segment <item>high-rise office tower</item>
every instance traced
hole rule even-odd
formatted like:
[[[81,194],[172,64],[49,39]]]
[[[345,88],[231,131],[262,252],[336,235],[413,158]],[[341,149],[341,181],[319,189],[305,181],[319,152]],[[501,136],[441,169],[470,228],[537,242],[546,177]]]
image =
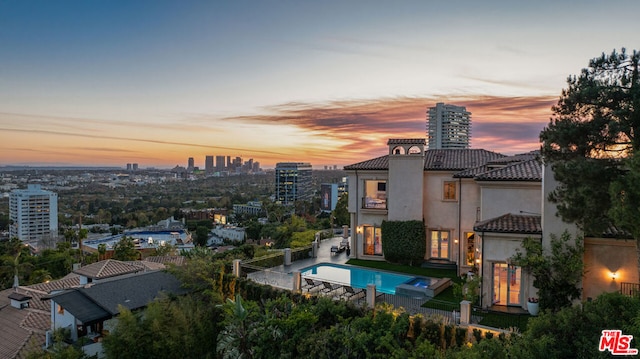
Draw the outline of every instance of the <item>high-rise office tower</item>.
[[[223,172],[225,169],[226,168],[225,163],[225,156],[216,156],[216,171],[219,172]]]
[[[29,184],[27,189],[21,189],[15,190],[10,193],[9,206],[9,212],[11,223],[9,226],[9,231],[10,237],[16,237],[22,241],[27,242],[56,238],[58,233],[58,197],[56,193],[41,189],[41,186],[37,184]]]
[[[452,105],[437,102],[436,106],[428,109],[427,129],[428,145],[428,149],[465,149],[470,147],[471,129],[471,113],[467,111],[465,107]]]
[[[139,170],[139,166],[138,163],[133,163],[132,165],[132,169],[133,171],[137,171]]]
[[[205,157],[205,170],[206,174],[212,174],[214,171],[214,156],[213,156],[210,155]]]
[[[188,163],[187,170],[189,171],[193,171],[195,167],[194,157],[189,157],[188,159]]]
[[[275,173],[275,199],[285,205],[289,205],[298,200],[310,200],[312,197],[312,167],[310,163],[294,162],[282,162],[276,164]]]

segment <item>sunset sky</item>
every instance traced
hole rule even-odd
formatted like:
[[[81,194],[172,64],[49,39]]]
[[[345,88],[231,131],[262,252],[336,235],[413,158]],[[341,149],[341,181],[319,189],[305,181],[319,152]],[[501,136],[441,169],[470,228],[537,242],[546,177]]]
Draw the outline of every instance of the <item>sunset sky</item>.
[[[509,154],[539,149],[538,134],[547,122],[569,75],[578,74],[591,58],[622,48],[640,48],[640,1],[476,1],[350,1],[76,0],[0,0],[0,164],[106,165],[119,167],[136,161],[141,168],[186,166],[188,157],[195,157],[196,166],[204,167],[205,155],[251,158],[268,168],[281,161],[310,161],[314,167],[350,164],[385,154],[387,138],[425,138],[427,109],[439,101],[464,106],[472,113],[472,146]]]

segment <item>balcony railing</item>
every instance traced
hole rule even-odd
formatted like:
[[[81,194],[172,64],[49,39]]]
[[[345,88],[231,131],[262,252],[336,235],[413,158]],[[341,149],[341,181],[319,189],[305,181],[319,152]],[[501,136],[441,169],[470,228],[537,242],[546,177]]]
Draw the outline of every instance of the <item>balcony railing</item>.
[[[377,209],[386,210],[387,208],[387,199],[374,198],[370,197],[363,197],[362,200],[362,208],[365,209]]]
[[[640,283],[634,283],[622,282],[620,285],[620,293],[627,296],[636,297],[640,297]]]

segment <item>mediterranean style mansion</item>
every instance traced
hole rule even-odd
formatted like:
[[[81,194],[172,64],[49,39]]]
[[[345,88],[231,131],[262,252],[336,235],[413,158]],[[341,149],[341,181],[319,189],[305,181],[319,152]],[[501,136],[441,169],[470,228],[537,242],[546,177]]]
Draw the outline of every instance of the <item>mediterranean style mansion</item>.
[[[370,260],[384,260],[381,226],[383,220],[395,221],[420,220],[424,222],[426,233],[425,263],[454,268],[462,275],[475,269],[482,278],[481,305],[487,307],[498,305],[527,308],[527,298],[537,296],[532,277],[509,261],[526,237],[539,238],[545,248],[549,248],[551,235],[560,236],[565,230],[574,235],[582,235],[575,225],[564,222],[556,215],[556,205],[546,200],[556,184],[550,169],[543,165],[538,151],[510,156],[481,149],[426,149],[426,139],[389,139],[388,144],[388,155],[345,166],[348,176],[349,199],[348,208],[351,218],[351,257]],[[598,238],[584,237],[584,254],[585,272],[582,285],[582,300],[589,300],[602,293],[621,290],[621,283],[638,283],[638,268],[634,241],[617,239],[618,233],[614,229]]]

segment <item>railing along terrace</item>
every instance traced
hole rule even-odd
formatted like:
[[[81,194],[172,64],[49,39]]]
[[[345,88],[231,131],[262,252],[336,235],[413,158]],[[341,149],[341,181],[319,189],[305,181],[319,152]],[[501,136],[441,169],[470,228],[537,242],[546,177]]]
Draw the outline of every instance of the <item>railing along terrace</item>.
[[[620,293],[627,296],[635,297],[639,297],[640,295],[640,283],[636,283],[622,282],[620,285]]]

